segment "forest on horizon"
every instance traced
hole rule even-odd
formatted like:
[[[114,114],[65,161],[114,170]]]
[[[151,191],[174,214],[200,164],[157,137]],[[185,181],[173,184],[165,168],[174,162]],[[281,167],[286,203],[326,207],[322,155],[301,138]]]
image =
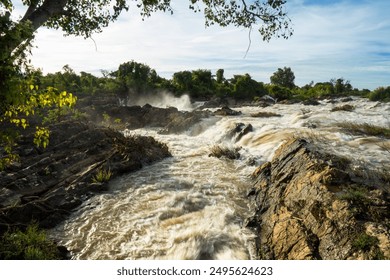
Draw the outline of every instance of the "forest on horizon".
[[[177,96],[188,94],[192,100],[209,100],[213,98],[233,98],[237,100],[253,101],[262,96],[268,95],[277,100],[299,100],[331,98],[347,96],[355,96],[368,98],[372,101],[390,101],[390,86],[380,86],[374,90],[354,88],[350,81],[343,78],[335,78],[328,81],[307,84],[301,87],[294,84],[295,75],[291,67],[278,68],[270,78],[270,84],[257,81],[249,74],[236,74],[231,78],[225,78],[223,69],[219,69],[214,73],[209,69],[186,70],[175,72],[170,80],[157,75],[157,71],[145,64],[132,61],[119,64],[118,69],[111,72],[103,70],[101,77],[82,71],[78,74],[68,65],[64,66],[61,71],[44,75],[41,70],[32,70],[30,83],[42,89],[53,87],[61,91],[66,91],[81,96],[85,95],[106,94],[116,95],[120,97],[125,97],[130,94],[136,96],[159,91],[168,91]]]

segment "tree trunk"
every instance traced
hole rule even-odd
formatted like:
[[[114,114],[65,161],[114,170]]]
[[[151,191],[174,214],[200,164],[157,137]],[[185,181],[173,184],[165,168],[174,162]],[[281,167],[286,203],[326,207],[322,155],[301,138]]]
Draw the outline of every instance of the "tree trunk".
[[[65,13],[64,9],[69,0],[46,0],[39,6],[37,6],[37,1],[31,1],[31,3],[22,19],[12,28],[2,36],[0,36],[0,44],[3,50],[2,51],[1,60],[7,60],[12,59],[18,55],[14,56],[14,52],[22,52],[24,49],[18,50],[18,47],[22,46],[24,42],[31,40],[35,31],[47,22],[51,17],[61,15]]]

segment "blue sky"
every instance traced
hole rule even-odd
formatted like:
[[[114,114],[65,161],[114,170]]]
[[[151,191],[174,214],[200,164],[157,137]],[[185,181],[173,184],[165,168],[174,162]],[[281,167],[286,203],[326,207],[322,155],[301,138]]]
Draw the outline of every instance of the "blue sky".
[[[60,71],[66,63],[76,71],[83,71],[99,74],[100,70],[116,70],[120,63],[133,60],[147,64],[157,71],[159,75],[169,78],[175,72],[184,70],[209,69],[214,72],[220,68],[225,69],[225,76],[230,77],[234,74],[248,73],[256,80],[268,83],[270,77],[278,68],[289,67],[294,71],[297,85],[302,86],[312,81],[319,82],[342,77],[351,81],[353,87],[373,89],[377,87],[390,85],[390,10],[390,0],[365,1],[309,0],[287,0],[287,9],[295,31],[291,39],[273,39],[268,43],[261,40],[254,30],[251,35],[251,45],[248,53],[245,57],[249,42],[249,30],[231,27],[223,28],[217,27],[205,28],[203,17],[188,10],[188,1],[173,0],[174,15],[159,13],[144,21],[135,12],[124,13],[117,22],[113,23],[100,34],[94,34],[93,40],[73,37],[63,37],[61,31],[42,29],[37,34],[33,51],[32,63],[46,72]]]

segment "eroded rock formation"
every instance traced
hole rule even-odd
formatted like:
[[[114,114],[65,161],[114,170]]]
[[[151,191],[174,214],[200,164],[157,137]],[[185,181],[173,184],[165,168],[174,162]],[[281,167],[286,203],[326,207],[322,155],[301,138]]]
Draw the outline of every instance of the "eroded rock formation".
[[[349,163],[347,159],[328,154],[304,140],[295,139],[286,143],[278,149],[272,161],[264,164],[257,169],[254,174],[256,181],[255,186],[250,195],[256,200],[256,214],[247,225],[254,228],[258,235],[257,242],[257,250],[259,258],[272,259],[373,259],[390,258],[390,241],[389,184],[373,186],[355,174],[349,167]]]
[[[94,176],[101,170],[109,171],[113,176],[139,169],[144,165],[170,156],[167,146],[156,141],[151,137],[136,136],[127,138],[120,133],[111,129],[93,126],[89,124],[72,121],[65,121],[51,127],[50,143],[47,149],[40,149],[32,146],[32,139],[27,138],[22,140],[18,149],[21,157],[20,164],[12,166],[0,173],[0,233],[5,231],[11,226],[26,226],[35,220],[40,226],[48,228],[60,223],[73,209],[81,204],[83,200],[104,188],[104,184],[94,181]]]

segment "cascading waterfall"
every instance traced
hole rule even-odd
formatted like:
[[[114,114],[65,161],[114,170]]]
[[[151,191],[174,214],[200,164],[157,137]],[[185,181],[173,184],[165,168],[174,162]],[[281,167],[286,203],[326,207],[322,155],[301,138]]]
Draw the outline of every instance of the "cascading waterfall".
[[[93,197],[87,201],[65,222],[52,231],[50,235],[59,240],[71,250],[75,259],[251,259],[256,258],[254,251],[254,232],[243,226],[245,219],[253,214],[253,207],[245,196],[252,185],[250,175],[259,164],[271,160],[276,149],[289,137],[302,136],[322,139],[327,148],[336,153],[349,157],[353,154],[356,164],[369,163],[373,165],[390,166],[389,158],[371,137],[354,136],[344,133],[337,127],[335,123],[346,121],[387,126],[389,121],[390,105],[370,102],[360,99],[349,102],[356,108],[353,112],[331,112],[333,105],[324,101],[320,106],[287,105],[277,104],[268,108],[248,107],[234,108],[243,112],[241,116],[213,117],[206,119],[181,135],[159,135],[156,128],[141,129],[130,132],[152,136],[168,145],[173,157],[110,181],[108,192]],[[216,143],[233,148],[240,148],[240,160],[220,159],[209,156],[211,149]],[[227,137],[228,133],[238,123],[251,124],[254,131],[245,135],[237,142]],[[255,118],[250,115],[259,111],[277,112],[282,117]]]

